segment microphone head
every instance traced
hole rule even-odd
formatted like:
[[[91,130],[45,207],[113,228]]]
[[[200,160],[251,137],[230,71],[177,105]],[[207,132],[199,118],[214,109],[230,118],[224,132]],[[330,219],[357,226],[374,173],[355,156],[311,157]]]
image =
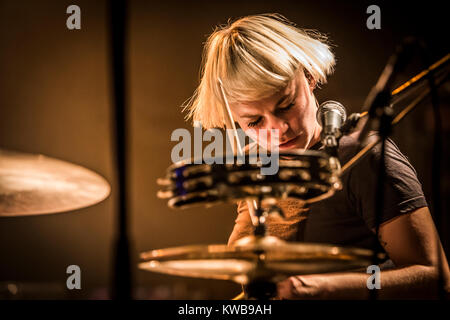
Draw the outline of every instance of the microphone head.
[[[316,116],[318,122],[323,128],[323,119],[326,113],[330,112],[335,113],[339,115],[341,121],[341,125],[346,121],[347,117],[347,115],[345,107],[340,103],[336,101],[328,100],[330,101],[323,102],[319,107],[317,111]]]

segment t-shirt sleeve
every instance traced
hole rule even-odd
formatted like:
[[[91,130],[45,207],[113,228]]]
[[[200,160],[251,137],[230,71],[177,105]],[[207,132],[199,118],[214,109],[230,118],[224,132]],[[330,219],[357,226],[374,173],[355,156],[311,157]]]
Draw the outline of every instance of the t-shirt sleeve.
[[[385,159],[386,169],[384,185],[384,201],[382,213],[378,220],[381,224],[393,218],[413,211],[420,208],[427,206],[427,202],[423,193],[421,184],[418,179],[416,171],[406,158],[391,139],[387,139],[386,144],[386,155]],[[375,228],[376,206],[375,206],[378,175],[379,161],[381,153],[381,142],[376,147],[371,150],[368,155],[352,168],[349,173],[348,180],[348,196],[354,205],[357,212],[363,219],[368,227]]]

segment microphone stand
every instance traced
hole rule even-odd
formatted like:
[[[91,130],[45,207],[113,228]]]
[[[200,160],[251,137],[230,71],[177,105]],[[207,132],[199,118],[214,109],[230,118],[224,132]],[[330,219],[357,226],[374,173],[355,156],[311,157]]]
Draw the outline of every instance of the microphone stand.
[[[359,137],[359,142],[362,143],[367,136],[369,132],[374,126],[378,127],[378,131],[381,142],[381,147],[375,196],[375,215],[374,219],[375,223],[375,233],[376,239],[373,250],[373,265],[379,265],[379,260],[378,256],[379,250],[379,226],[384,204],[384,188],[386,169],[385,161],[386,141],[392,130],[393,111],[391,106],[392,96],[390,89],[394,81],[396,75],[405,68],[412,56],[412,50],[417,44],[416,39],[412,38],[406,38],[396,49],[393,55],[391,55],[376,84],[369,93],[364,104],[364,111],[368,111],[369,117]],[[376,290],[371,290],[370,294],[370,298],[374,300],[378,298]]]
[[[388,65],[397,59],[391,58],[377,85],[372,90],[367,100],[371,102],[368,112],[371,118],[367,121],[359,139],[361,143],[369,131],[369,124],[375,120],[378,121],[379,138],[369,144],[360,151],[342,167],[341,175],[346,171],[364,156],[371,149],[381,142],[381,152],[379,164],[375,200],[375,215],[376,237],[379,238],[379,225],[384,203],[385,163],[385,158],[386,140],[390,134],[393,127],[418,105],[429,93],[431,93],[435,119],[436,130],[435,130],[433,151],[432,188],[438,227],[438,231],[441,223],[440,206],[440,189],[439,180],[441,141],[438,99],[436,88],[440,85],[446,82],[449,74],[445,74],[435,81],[435,77],[438,71],[444,70],[450,59],[450,54],[446,56],[418,75],[414,77],[409,81],[392,92],[387,91],[388,83],[392,83],[393,72],[387,73],[386,69],[394,70],[394,68]],[[415,85],[421,80],[428,78],[429,82],[429,89],[424,90],[414,101],[400,112],[397,116],[393,117],[392,98],[397,96],[401,93]],[[438,255],[438,266],[439,270],[438,274],[439,296],[443,300],[445,297],[444,284],[441,264],[442,260],[438,234],[436,239]],[[373,264],[378,265],[378,250],[379,246],[375,244],[373,259]],[[376,290],[371,290],[371,298],[376,299]],[[381,82],[383,86],[378,85]]]
[[[379,239],[379,228],[384,207],[384,190],[386,170],[386,141],[392,130],[392,125],[391,127],[393,112],[392,108],[389,104],[389,100],[385,100],[383,104],[381,100],[379,105],[375,107],[379,116],[379,130],[378,130],[381,141],[381,146],[377,180],[376,184],[375,201],[375,230],[376,240],[373,253],[372,262],[373,265],[379,265],[379,260],[378,256],[379,252],[379,247],[377,242]],[[373,300],[377,299],[377,290],[370,290],[370,296]]]

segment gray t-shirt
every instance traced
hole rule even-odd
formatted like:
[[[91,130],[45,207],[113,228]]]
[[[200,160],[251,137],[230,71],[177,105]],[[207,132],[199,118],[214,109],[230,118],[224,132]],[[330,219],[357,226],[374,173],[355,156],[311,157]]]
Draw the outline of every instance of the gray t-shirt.
[[[353,246],[372,249],[378,242],[373,231],[375,227],[375,202],[379,161],[381,153],[381,144],[378,144],[358,163],[341,177],[343,184],[343,189],[339,191],[332,197],[310,205],[310,212],[307,219],[299,225],[297,241],[325,243]],[[385,160],[386,168],[384,187],[384,201],[382,213],[378,220],[381,224],[400,215],[411,212],[427,205],[422,189],[415,170],[391,139],[387,139],[386,144],[386,156]],[[357,152],[357,143],[356,134],[342,137],[338,151],[338,154],[341,164],[345,163]],[[318,144],[312,149],[320,149],[322,145]],[[371,138],[376,138],[372,133]]]

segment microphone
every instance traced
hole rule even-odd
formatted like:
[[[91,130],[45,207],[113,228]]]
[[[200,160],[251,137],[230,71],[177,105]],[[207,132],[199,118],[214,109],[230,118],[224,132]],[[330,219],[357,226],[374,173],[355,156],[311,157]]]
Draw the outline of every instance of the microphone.
[[[340,102],[330,100],[325,102],[320,105],[317,111],[316,116],[318,123],[322,126],[321,139],[326,149],[332,148],[333,149],[337,149],[338,145],[338,140],[342,135],[342,131],[341,129],[345,122],[347,118],[347,114],[344,106]]]

